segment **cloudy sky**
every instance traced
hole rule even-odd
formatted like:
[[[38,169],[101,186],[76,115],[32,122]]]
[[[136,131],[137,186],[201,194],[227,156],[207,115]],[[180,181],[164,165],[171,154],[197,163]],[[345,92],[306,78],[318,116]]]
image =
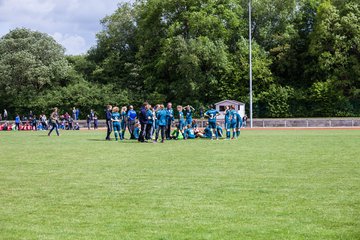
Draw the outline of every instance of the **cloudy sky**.
[[[66,48],[66,54],[80,54],[85,53],[92,46],[96,44],[95,34],[101,30],[100,19],[114,12],[119,2],[124,2],[130,0],[0,0],[0,37],[8,33],[12,29],[19,27],[23,27],[42,32],[47,33]]]

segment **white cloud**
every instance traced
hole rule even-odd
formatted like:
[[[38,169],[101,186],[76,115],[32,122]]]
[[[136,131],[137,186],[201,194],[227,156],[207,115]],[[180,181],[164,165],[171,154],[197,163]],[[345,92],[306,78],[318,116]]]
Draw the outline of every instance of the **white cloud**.
[[[52,35],[52,36],[55,40],[66,48],[66,52],[70,54],[75,55],[81,54],[87,51],[88,49],[88,47],[84,38],[78,35],[70,35],[66,34],[64,35],[61,33],[57,32]]]
[[[96,44],[95,34],[100,31],[101,27],[99,21],[104,17],[113,13],[117,7],[118,3],[125,0],[35,0],[0,0],[0,36],[4,35],[14,28],[23,27],[38,31],[47,33],[52,36],[67,49],[66,54],[79,54],[84,53],[92,46]]]

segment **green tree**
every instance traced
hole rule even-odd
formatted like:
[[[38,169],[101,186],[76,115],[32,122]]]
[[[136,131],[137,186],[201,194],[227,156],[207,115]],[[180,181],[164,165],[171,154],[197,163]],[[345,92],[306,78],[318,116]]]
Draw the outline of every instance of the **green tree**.
[[[3,107],[11,109],[28,109],[28,106],[39,93],[54,86],[62,86],[66,85],[71,68],[69,66],[64,54],[64,50],[54,39],[47,35],[42,33],[25,29],[16,29],[11,31],[0,39],[0,95]]]
[[[352,111],[351,107],[352,103],[359,103],[360,74],[360,5],[352,2],[344,4],[340,9],[329,1],[326,1],[319,6],[314,31],[311,37],[310,52],[317,59],[317,63],[313,70],[320,78],[314,83],[312,95],[318,97],[319,89],[326,89],[320,92],[326,94],[322,97],[328,101],[332,99],[333,108],[343,113]]]

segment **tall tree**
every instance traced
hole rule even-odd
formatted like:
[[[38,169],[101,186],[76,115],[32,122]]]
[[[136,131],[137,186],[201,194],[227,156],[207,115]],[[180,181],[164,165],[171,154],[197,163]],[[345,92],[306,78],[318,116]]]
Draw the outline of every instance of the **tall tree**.
[[[27,109],[31,101],[41,92],[54,86],[58,86],[65,85],[68,80],[68,75],[71,70],[65,57],[63,47],[57,43],[54,39],[47,35],[39,32],[21,28],[23,29],[16,29],[11,31],[0,39],[0,96],[4,107],[13,108],[20,108]]]

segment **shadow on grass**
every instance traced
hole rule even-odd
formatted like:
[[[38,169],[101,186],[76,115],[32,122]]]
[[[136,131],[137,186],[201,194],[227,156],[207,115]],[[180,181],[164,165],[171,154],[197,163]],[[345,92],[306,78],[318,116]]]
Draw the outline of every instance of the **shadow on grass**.
[[[104,139],[87,139],[87,141],[100,142],[118,142],[122,144],[135,144],[140,143],[136,140],[128,140],[118,141],[112,140],[108,141]],[[149,142],[147,143],[151,143],[153,142]]]

